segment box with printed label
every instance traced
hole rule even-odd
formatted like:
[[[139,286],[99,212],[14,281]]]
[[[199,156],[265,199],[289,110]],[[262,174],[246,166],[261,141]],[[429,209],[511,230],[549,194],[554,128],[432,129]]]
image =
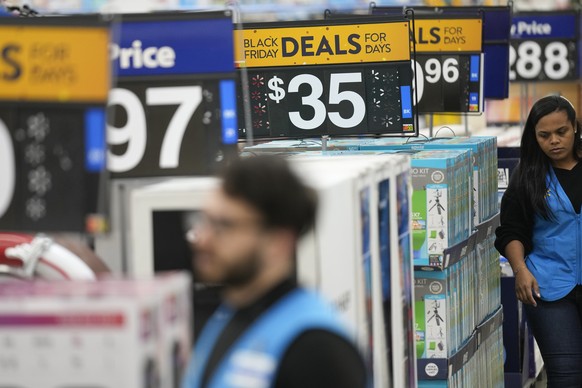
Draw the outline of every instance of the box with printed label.
[[[180,365],[186,365],[191,350],[190,330],[183,331],[179,328],[190,328],[189,297],[189,275],[175,274],[162,279],[144,280],[130,280],[112,279],[93,282],[11,283],[0,284],[0,373],[3,385],[27,388],[91,387],[110,388],[126,387],[131,388],[176,386],[181,375]],[[164,306],[173,296],[176,302],[174,307]],[[172,324],[168,326],[166,317],[171,317]],[[173,371],[180,376],[172,376]]]

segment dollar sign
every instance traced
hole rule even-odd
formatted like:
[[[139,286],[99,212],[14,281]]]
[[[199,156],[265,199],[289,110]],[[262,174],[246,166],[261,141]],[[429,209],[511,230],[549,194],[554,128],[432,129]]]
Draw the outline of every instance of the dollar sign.
[[[284,84],[284,81],[276,76],[273,76],[268,82],[268,88],[272,90],[275,93],[270,93],[269,92],[268,97],[273,100],[278,104],[280,100],[282,100],[285,96],[285,91],[282,87],[278,86]]]

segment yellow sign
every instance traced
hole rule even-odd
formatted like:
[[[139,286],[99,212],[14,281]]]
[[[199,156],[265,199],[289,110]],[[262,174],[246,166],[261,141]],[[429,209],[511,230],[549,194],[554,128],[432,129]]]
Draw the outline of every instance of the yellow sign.
[[[102,102],[106,101],[110,84],[110,63],[108,54],[109,32],[105,27],[90,27],[17,26],[0,26],[0,100],[42,101],[61,102]]]
[[[416,52],[482,52],[482,23],[481,19],[415,19]]]
[[[235,30],[235,59],[237,67],[264,67],[306,65],[341,64],[352,63],[405,61],[410,59],[409,32],[409,21],[403,22],[381,23],[350,25],[316,26]]]

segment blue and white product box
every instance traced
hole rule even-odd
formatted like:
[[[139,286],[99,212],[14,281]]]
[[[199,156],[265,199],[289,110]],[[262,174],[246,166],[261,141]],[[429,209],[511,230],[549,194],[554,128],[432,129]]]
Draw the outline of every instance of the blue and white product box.
[[[425,149],[462,149],[469,148],[472,152],[473,181],[474,201],[474,215],[473,224],[476,225],[488,219],[497,212],[497,152],[496,137],[490,136],[474,136],[470,137],[434,138],[424,144]]]
[[[8,283],[0,284],[0,372],[3,385],[23,387],[64,387],[97,386],[105,388],[141,388],[151,386],[168,387],[175,386],[182,377],[191,352],[191,277],[183,273],[173,273],[156,279],[139,280],[106,279],[93,282],[62,282]]]
[[[408,149],[421,150],[427,150],[438,149],[442,150],[453,149],[470,149],[472,154],[473,176],[472,180],[473,198],[473,226],[489,218],[497,212],[497,156],[496,152],[497,146],[496,137],[490,136],[479,136],[469,137],[457,136],[450,138],[434,138],[418,141],[412,141],[403,137],[391,138],[383,138],[372,141],[361,141],[359,148],[363,150],[380,150],[395,149],[404,150]]]
[[[473,250],[476,236],[473,236],[445,252],[445,266],[438,268],[427,266],[416,266],[414,275],[415,283],[415,321],[417,358],[449,358],[471,334],[475,326],[471,318],[473,316],[470,303],[474,296],[468,280],[472,275],[471,260],[467,258]]]
[[[500,388],[504,386],[503,363],[503,345],[502,330],[503,310],[499,308],[484,321],[478,325],[470,336],[454,354],[447,358],[426,358],[418,359],[419,387],[426,388],[447,388],[476,387],[480,386]]]
[[[411,178],[413,191],[412,200],[412,221],[414,265],[442,266],[442,256],[444,249],[466,239],[470,235],[471,223],[469,210],[472,202],[472,193],[469,189],[471,176],[470,172],[470,150],[454,150],[448,151],[433,150],[414,153],[411,160]]]

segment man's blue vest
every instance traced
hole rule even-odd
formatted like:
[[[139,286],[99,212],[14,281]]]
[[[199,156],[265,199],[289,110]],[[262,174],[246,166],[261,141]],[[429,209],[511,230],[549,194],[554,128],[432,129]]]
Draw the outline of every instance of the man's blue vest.
[[[552,168],[546,180],[548,189],[546,196],[546,200],[554,219],[546,220],[537,214],[534,218],[534,224],[532,237],[533,249],[526,259],[526,265],[537,281],[540,289],[541,299],[548,301],[553,301],[564,297],[578,284],[582,284],[582,247],[582,231],[581,227],[582,213],[576,214],[571,202],[558,181]]]
[[[226,352],[208,381],[207,388],[270,388],[274,382],[280,361],[289,345],[302,333],[310,329],[324,329],[348,338],[347,332],[341,323],[340,319],[330,306],[314,293],[299,288],[286,295],[257,318]],[[182,385],[183,388],[201,388],[201,380],[207,361],[218,338],[236,311],[222,304],[205,326],[199,338]]]

